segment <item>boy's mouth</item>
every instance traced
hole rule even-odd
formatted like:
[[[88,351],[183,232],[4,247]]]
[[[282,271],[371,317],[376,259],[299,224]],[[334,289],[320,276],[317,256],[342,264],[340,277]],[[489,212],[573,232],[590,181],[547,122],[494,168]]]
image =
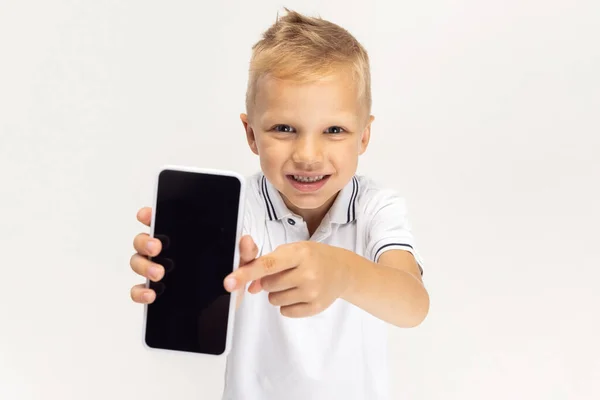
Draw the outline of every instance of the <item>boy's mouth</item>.
[[[290,175],[292,178],[298,182],[303,183],[312,183],[317,182],[322,180],[326,177],[328,177],[328,175],[311,176],[295,175]]]
[[[315,191],[319,189],[324,186],[330,176],[331,175],[314,175],[310,176],[304,175],[287,175],[287,177],[292,186],[296,189],[303,192],[310,192]]]

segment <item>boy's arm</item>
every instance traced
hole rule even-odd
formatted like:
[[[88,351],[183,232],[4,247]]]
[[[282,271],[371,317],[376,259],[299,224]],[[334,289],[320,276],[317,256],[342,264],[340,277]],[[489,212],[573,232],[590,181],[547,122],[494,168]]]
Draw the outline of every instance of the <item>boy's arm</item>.
[[[429,309],[429,296],[422,282],[419,267],[414,257],[410,252],[402,250],[391,250],[381,254],[377,264],[350,251],[343,252],[341,262],[348,274],[348,284],[341,297],[345,300],[368,312],[376,317],[399,327],[413,327],[418,325],[425,319]],[[332,252],[338,249],[332,248]]]
[[[417,250],[409,219],[405,200],[395,190],[379,189],[374,186],[365,190],[363,204],[363,231],[365,240],[364,257],[354,254],[348,254],[347,267],[349,278],[347,288],[342,294],[342,298],[383,320],[400,327],[412,327],[420,324],[427,315],[429,308],[429,296],[421,279],[423,262]]]
[[[256,282],[248,288],[251,293],[257,293],[262,290],[269,292],[269,303],[279,307],[282,315],[295,318],[312,316],[325,310],[338,298],[342,298],[387,322],[402,327],[410,327],[418,325],[425,317],[428,311],[429,301],[428,295],[419,277],[417,264],[412,254],[403,250],[388,250],[379,257],[378,263],[373,262],[349,250],[317,242],[308,241],[282,245],[270,253],[262,256],[229,275],[225,280],[225,289],[232,291],[242,289],[250,282]]]

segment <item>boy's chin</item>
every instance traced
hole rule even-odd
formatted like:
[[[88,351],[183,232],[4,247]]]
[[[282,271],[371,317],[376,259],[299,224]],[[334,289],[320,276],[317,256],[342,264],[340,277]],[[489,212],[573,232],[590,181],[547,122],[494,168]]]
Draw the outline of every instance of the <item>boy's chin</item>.
[[[293,191],[284,194],[288,202],[289,202],[296,208],[303,210],[316,210],[320,209],[330,202],[331,195],[329,196],[325,193],[304,193],[300,194]]]

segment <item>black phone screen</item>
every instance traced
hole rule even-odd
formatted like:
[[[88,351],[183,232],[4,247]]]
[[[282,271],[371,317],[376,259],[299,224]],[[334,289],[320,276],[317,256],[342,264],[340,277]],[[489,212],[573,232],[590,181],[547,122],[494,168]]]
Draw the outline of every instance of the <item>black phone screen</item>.
[[[145,340],[148,347],[216,355],[225,352],[229,311],[230,295],[223,287],[224,278],[233,270],[241,186],[240,180],[234,177],[166,169],[159,173],[154,222],[154,237],[160,240],[163,246],[162,252],[151,260],[165,266],[165,277],[159,282],[150,282],[150,286],[157,294],[155,301],[147,306]]]

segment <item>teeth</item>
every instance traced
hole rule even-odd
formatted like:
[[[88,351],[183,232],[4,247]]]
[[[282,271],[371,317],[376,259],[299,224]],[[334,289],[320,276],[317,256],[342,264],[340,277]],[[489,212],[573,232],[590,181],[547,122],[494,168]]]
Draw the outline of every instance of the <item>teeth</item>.
[[[324,177],[324,175],[320,176],[308,177],[296,175],[293,175],[293,177],[296,181],[303,182],[308,182],[310,183],[319,181],[323,179]]]

